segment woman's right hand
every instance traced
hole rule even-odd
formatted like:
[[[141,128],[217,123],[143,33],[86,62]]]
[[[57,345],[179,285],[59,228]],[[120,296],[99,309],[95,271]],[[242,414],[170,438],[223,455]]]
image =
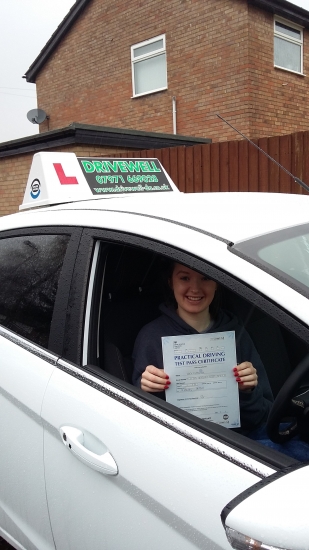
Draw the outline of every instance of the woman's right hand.
[[[141,389],[147,392],[160,392],[165,390],[169,388],[170,383],[169,376],[161,369],[159,369],[153,365],[148,365],[142,375],[141,380]]]

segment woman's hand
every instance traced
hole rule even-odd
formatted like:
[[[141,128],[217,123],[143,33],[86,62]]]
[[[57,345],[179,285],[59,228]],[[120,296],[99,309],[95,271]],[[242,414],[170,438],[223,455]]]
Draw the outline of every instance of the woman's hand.
[[[158,392],[166,390],[170,386],[169,376],[161,369],[159,369],[152,365],[148,365],[142,375],[141,380],[141,389],[147,392]]]
[[[257,386],[258,382],[258,378],[256,369],[253,366],[251,362],[243,362],[233,369],[234,374],[238,383],[239,389],[241,391],[251,391]]]

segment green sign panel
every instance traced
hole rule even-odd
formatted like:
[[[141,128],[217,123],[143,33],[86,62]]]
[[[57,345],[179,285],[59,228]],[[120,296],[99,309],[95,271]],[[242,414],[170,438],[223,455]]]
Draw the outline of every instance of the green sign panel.
[[[103,195],[129,193],[129,194],[136,193],[164,192],[173,190],[167,177],[160,163],[157,159],[151,159],[123,158],[119,159],[111,158],[78,158],[79,163],[90,188],[94,195]]]

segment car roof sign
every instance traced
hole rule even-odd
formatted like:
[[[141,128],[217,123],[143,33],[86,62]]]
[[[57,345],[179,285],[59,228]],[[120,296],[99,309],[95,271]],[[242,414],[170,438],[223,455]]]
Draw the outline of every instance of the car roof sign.
[[[156,192],[180,192],[157,158],[110,158],[78,157],[73,153],[41,152],[34,155],[31,167],[23,201],[19,208],[21,210],[70,202],[98,199],[117,196],[140,194],[146,195]]]

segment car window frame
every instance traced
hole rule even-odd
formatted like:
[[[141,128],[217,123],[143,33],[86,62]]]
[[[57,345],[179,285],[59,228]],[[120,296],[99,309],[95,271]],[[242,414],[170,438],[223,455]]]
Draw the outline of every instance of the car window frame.
[[[65,335],[65,325],[71,284],[71,280],[73,275],[75,262],[82,233],[82,229],[74,226],[48,226],[32,227],[30,226],[17,229],[5,230],[0,232],[0,239],[28,236],[53,235],[68,235],[69,239],[59,278],[56,296],[50,328],[48,347],[44,349],[61,357],[63,350],[63,346]],[[41,346],[35,342],[28,340],[23,336],[8,329],[3,324],[2,326],[8,331],[12,332],[17,335],[19,340],[24,341],[31,342],[31,347],[36,346],[41,349]]]
[[[85,227],[82,234],[71,285],[69,302],[72,313],[67,318],[65,339],[67,344],[63,357],[64,362],[70,364],[82,371],[99,379],[124,392],[129,396],[151,406],[155,410],[166,412],[170,416],[186,425],[193,427],[217,440],[230,446],[263,463],[279,469],[291,464],[292,459],[282,454],[267,448],[246,437],[217,425],[206,423],[151,395],[112,375],[107,373],[91,362],[92,357],[88,355],[89,362],[83,366],[83,349],[85,313],[88,296],[88,285],[96,241],[111,244],[124,244],[153,252],[187,265],[198,271],[204,271],[206,265],[208,275],[260,309],[309,345],[309,332],[307,326],[261,293],[240,280],[209,262],[183,250],[154,239],[133,234],[126,231],[103,229]],[[93,381],[81,376],[82,381],[93,385]]]

